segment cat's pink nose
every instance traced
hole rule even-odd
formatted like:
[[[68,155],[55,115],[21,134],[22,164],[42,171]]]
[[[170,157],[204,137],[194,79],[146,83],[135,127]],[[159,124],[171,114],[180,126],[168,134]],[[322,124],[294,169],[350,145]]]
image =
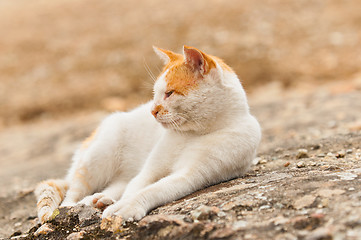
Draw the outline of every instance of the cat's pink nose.
[[[160,112],[165,109],[163,107],[162,105],[156,105],[151,112],[154,117],[156,118],[159,112]]]
[[[152,110],[151,112],[154,117],[156,118],[158,113],[160,112],[156,110]]]

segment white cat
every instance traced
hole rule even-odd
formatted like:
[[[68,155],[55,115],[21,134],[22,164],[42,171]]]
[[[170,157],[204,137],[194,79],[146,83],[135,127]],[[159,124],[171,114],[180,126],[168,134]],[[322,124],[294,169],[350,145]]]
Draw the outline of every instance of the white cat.
[[[35,190],[38,201],[38,215],[41,222],[47,221],[58,206],[71,206],[81,203],[104,209],[103,218],[113,215],[119,215],[125,220],[138,220],[145,216],[151,209],[179,198],[210,185],[241,176],[248,170],[255,156],[261,137],[260,127],[256,119],[250,114],[245,93],[236,75],[231,68],[218,58],[206,54],[192,47],[183,46],[183,55],[157,48],[153,48],[165,63],[165,67],[155,83],[153,100],[127,113],[119,112],[112,114],[104,120],[91,137],[87,139],[73,157],[73,163],[65,180],[50,180],[40,183]]]

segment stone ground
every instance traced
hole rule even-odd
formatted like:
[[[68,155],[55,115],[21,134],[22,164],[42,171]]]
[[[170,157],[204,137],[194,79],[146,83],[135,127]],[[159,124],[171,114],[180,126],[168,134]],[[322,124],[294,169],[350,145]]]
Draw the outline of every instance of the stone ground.
[[[106,113],[102,112],[88,113],[50,120],[39,121],[29,124],[10,127],[0,133],[0,154],[3,159],[0,171],[0,237],[14,239],[184,239],[361,239],[361,78],[356,78],[347,82],[333,82],[317,87],[304,87],[295,91],[291,89],[285,91],[274,82],[253,92],[249,99],[253,113],[259,120],[263,128],[263,138],[258,157],[253,168],[245,177],[236,179],[207,188],[153,210],[150,214],[138,222],[121,225],[118,221],[108,220],[101,222],[99,211],[91,208],[78,207],[71,209],[60,209],[53,220],[41,226],[37,222],[35,207],[36,203],[33,193],[34,186],[38,181],[51,177],[62,177],[66,172],[72,153],[81,140],[89,134]]]

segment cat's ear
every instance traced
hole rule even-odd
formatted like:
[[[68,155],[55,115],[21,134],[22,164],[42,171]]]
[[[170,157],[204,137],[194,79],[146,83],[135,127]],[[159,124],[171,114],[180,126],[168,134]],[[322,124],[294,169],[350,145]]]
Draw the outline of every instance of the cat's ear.
[[[173,53],[172,51],[161,49],[157,47],[153,46],[153,48],[156,54],[160,57],[164,64],[168,64],[171,61],[173,61],[179,58],[179,54]]]
[[[210,69],[216,66],[213,60],[208,56],[202,52],[195,48],[186,46],[183,46],[184,59],[185,63],[190,65],[195,71],[198,71],[203,75],[208,73]]]

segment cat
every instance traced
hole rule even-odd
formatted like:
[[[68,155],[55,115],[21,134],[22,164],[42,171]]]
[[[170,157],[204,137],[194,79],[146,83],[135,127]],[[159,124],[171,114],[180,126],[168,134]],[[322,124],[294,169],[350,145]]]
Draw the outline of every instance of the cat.
[[[116,112],[107,117],[74,154],[72,165],[65,179],[50,180],[39,183],[35,191],[39,221],[44,222],[50,219],[54,210],[59,206],[73,206],[77,204],[86,204],[103,210],[102,217],[120,216],[124,220],[140,220],[152,209],[166,203],[183,197],[199,189],[244,175],[250,167],[255,156],[261,137],[260,125],[250,113],[245,92],[235,72],[219,58],[207,54],[193,47],[183,46],[183,54],[178,54],[171,51],[153,47],[165,65],[163,70],[155,82],[153,100],[129,112]]]

